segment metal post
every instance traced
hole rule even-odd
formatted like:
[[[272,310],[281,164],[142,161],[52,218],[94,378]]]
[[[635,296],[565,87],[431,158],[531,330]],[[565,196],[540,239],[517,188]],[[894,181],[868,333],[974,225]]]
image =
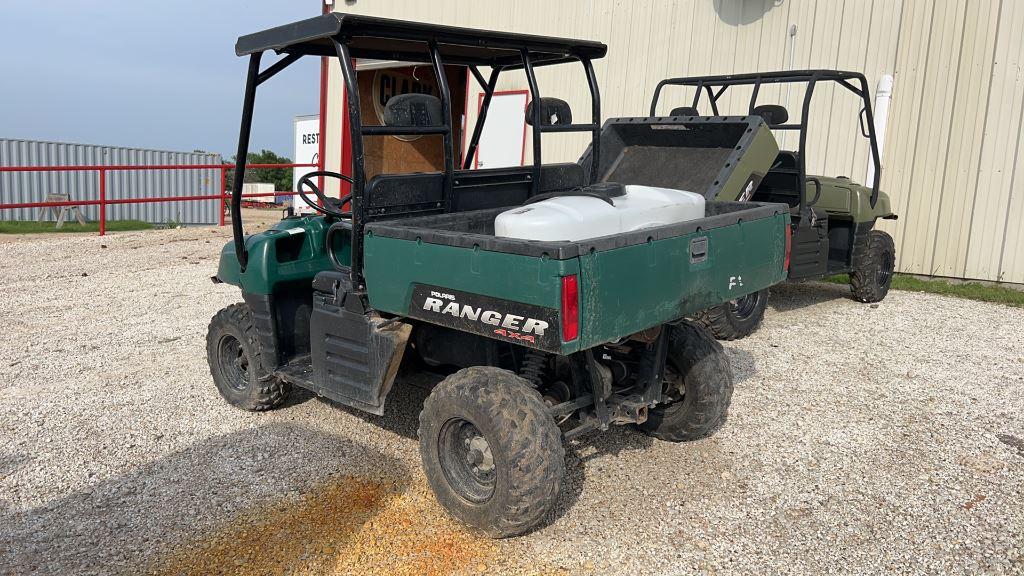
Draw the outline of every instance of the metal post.
[[[482,131],[501,69],[500,67],[495,67],[492,71],[488,82],[484,86],[485,92],[475,124],[474,129],[467,150],[463,165],[464,170],[470,169],[477,150]]]
[[[691,105],[692,108],[697,109],[701,95],[702,90],[704,86],[703,80],[700,80],[697,85]],[[713,98],[708,98],[711,99],[713,105]]]
[[[799,141],[799,147],[800,153],[798,156],[800,213],[801,217],[800,226],[803,227],[809,224],[810,220],[804,217],[804,211],[807,209],[806,204],[806,151],[807,129],[809,122],[809,114],[811,101],[814,88],[818,77],[816,73],[811,75],[807,85],[802,108]]]
[[[532,191],[534,195],[540,192],[541,166],[541,108],[540,95],[534,71],[529,56],[528,50],[524,48],[521,52],[525,73],[527,78],[533,105],[532,129],[533,150]]]
[[[220,168],[220,188],[219,211],[219,226],[223,227],[225,224],[225,202],[227,198],[226,190],[227,188],[226,171],[226,167],[222,165]]]
[[[866,79],[861,75],[860,80],[862,95],[866,117],[867,127],[870,135],[869,142],[871,157],[871,164],[872,170],[868,172],[871,177],[870,182],[864,182],[872,187],[870,199],[870,204],[873,209],[876,205],[880,184],[880,148],[879,135],[875,125],[875,121]],[[883,96],[887,99],[891,95],[892,77],[887,75],[880,82],[877,96]],[[884,115],[881,121],[882,129],[882,138],[884,138],[885,123],[888,113],[888,102],[885,100],[883,113]],[[888,85],[884,84],[888,77]]]
[[[592,154],[591,171],[589,181],[589,185],[598,182],[600,163],[601,107],[600,92],[594,69],[591,60],[583,58],[582,62],[587,78],[592,98],[592,123],[596,126],[592,133]]]
[[[652,100],[650,108],[649,116],[654,117],[657,115],[656,112],[657,105],[659,101],[662,90],[664,86],[667,82],[667,80],[662,80],[657,84]]]
[[[104,237],[106,229],[106,170],[100,167],[99,174],[100,181],[99,190],[99,235]]]
[[[348,117],[349,135],[351,143],[352,165],[352,180],[350,201],[352,214],[352,228],[350,276],[354,289],[360,290],[365,286],[362,274],[363,264],[363,230],[365,223],[365,215],[363,198],[365,177],[364,164],[363,139],[360,112],[360,102],[357,76],[348,46],[342,42],[334,40],[335,48],[340,62],[344,84]]]
[[[451,115],[451,95],[440,53],[436,42],[430,42],[430,56],[435,73],[441,99],[444,124],[447,130],[442,137],[444,150],[444,196],[445,214],[451,211],[453,181],[454,177],[454,158],[453,129]]]
[[[756,105],[756,100],[759,93],[760,88],[761,84],[761,79],[759,75],[755,82],[752,92],[748,108],[748,115],[753,115],[753,111]]]
[[[241,272],[245,270],[247,263],[247,253],[244,243],[244,237],[241,219],[241,196],[248,150],[255,97],[258,81],[261,52],[257,52],[250,56],[247,81],[245,90],[241,123],[236,159],[236,165],[232,192],[231,207],[232,229],[236,255],[239,261]]]
[[[718,100],[724,92],[728,85],[722,86],[717,93],[712,93],[712,87],[709,85],[704,87],[708,94],[711,104],[713,115],[718,116],[720,115],[717,105]]]
[[[326,170],[326,158],[325,160],[326,144],[325,136],[326,128],[327,103],[329,72],[329,57],[321,57],[320,76],[319,111],[318,128],[318,137],[317,170],[322,171]],[[326,194],[324,175],[320,175],[317,179],[317,187]],[[322,2],[322,14],[327,15],[331,10],[331,5],[326,2]],[[323,207],[323,201],[318,198],[317,201],[319,206]]]

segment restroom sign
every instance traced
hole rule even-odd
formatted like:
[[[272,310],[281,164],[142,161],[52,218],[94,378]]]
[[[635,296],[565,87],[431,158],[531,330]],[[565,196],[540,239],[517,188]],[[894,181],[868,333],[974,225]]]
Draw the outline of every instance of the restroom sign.
[[[320,126],[319,115],[307,115],[294,118],[294,151],[293,162],[299,164],[318,164],[319,160]],[[297,193],[291,196],[293,210],[297,213],[310,213],[314,211]],[[299,179],[308,173],[316,171],[315,167],[293,168],[293,180],[292,191],[297,191]],[[316,198],[308,187],[305,191],[310,198]]]

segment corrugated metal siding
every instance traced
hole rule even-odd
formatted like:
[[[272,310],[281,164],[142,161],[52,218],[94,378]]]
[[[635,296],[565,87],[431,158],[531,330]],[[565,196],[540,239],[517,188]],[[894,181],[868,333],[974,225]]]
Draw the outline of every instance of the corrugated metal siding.
[[[863,71],[873,91],[882,74],[894,74],[895,84],[883,158],[882,187],[891,197],[901,220],[879,224],[896,238],[900,270],[914,273],[1024,283],[1024,160],[1020,159],[1024,130],[1024,0],[634,0],[478,2],[459,0],[377,2],[362,0],[338,10],[446,24],[601,40],[609,45],[608,57],[597,63],[605,117],[646,114],[655,83],[663,77],[782,69],[793,68],[836,68]],[[858,101],[842,89],[817,87],[810,119],[808,170],[829,175],[846,175],[863,182],[868,158],[867,142],[858,136]],[[582,73],[562,67],[537,70],[541,92],[566,99],[581,119],[590,105]],[[588,139],[584,135],[545,135],[543,142],[546,160],[576,160]],[[769,87],[762,91],[758,101],[782,103],[798,118],[802,91]],[[339,70],[333,65],[327,125],[332,132],[340,128]],[[745,111],[749,92],[731,89],[721,110]],[[340,137],[327,137],[328,162],[338,163]],[[524,78],[508,74],[499,89],[525,89]],[[470,92],[469,126],[475,120],[476,86]],[[795,147],[795,134],[778,134],[782,147]],[[794,23],[798,28],[794,45],[789,42],[788,29]]]
[[[106,146],[11,139],[0,139],[0,166],[139,165],[196,164],[222,164],[222,157],[216,154],[171,152]],[[106,199],[122,199],[152,197],[199,196],[220,193],[220,173],[219,169],[196,169],[192,170],[132,170],[107,172]],[[47,193],[70,194],[72,200],[97,200],[99,196],[99,171],[76,172],[0,172],[0,204],[45,201]],[[171,220],[191,224],[214,224],[219,220],[218,200],[205,200],[109,205],[106,212],[108,220],[134,219],[155,223],[164,223]],[[0,220],[35,220],[38,208],[0,210]],[[99,206],[82,206],[88,220],[93,221],[98,218]]]

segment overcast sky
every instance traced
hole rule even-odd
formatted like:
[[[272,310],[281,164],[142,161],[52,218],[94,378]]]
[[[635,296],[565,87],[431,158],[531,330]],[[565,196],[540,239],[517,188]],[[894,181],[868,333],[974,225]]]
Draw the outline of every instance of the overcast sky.
[[[321,13],[319,0],[247,0],[241,3],[216,0],[75,0],[51,3],[43,0],[0,0],[0,137],[35,139],[184,151],[200,149],[231,156],[236,148],[247,60],[234,56],[234,44],[238,36]],[[292,155],[292,117],[318,113],[319,65],[315,59],[303,59],[259,88],[251,150],[266,148],[288,157]]]

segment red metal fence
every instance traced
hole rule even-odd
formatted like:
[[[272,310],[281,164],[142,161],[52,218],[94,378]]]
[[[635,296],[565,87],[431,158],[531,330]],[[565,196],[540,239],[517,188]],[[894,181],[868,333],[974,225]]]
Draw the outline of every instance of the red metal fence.
[[[219,226],[225,225],[225,201],[230,198],[227,192],[227,171],[236,167],[231,164],[182,164],[180,165],[108,165],[0,167],[0,172],[55,172],[66,171],[70,172],[97,171],[99,176],[99,198],[94,200],[72,200],[57,202],[31,202],[0,204],[0,209],[37,208],[95,205],[99,207],[99,235],[106,235],[106,206],[114,204],[135,204],[161,202],[220,200]],[[200,169],[216,169],[220,171],[220,193],[215,195],[198,195],[110,199],[106,198],[107,172],[133,170],[197,170]],[[247,164],[247,168],[319,168],[319,164]],[[287,194],[291,192],[275,192],[273,193],[256,193],[242,194],[243,198],[270,197]]]

